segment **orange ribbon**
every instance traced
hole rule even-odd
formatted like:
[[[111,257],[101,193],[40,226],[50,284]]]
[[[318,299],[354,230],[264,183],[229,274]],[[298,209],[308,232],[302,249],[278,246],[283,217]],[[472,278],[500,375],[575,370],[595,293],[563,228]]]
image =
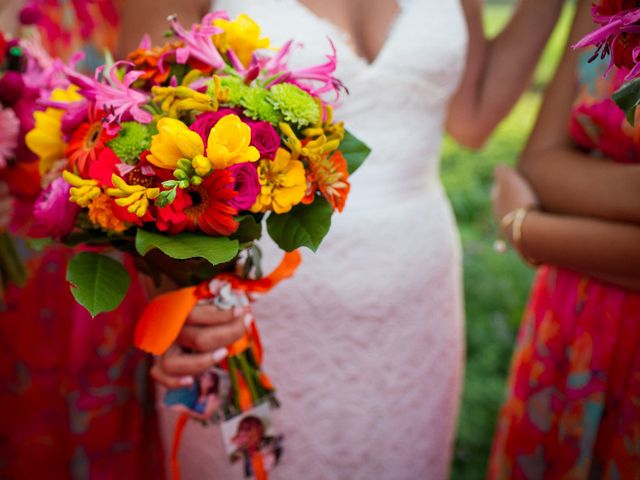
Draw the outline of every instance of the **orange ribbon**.
[[[254,475],[256,480],[267,480],[267,473],[265,469],[262,455],[259,451],[251,454],[251,461]]]
[[[136,328],[134,342],[137,347],[144,351],[157,355],[163,354],[174,342],[192,310],[199,300],[206,297],[198,287],[188,287],[160,295],[150,302],[138,322]],[[286,253],[278,267],[268,276],[258,280],[251,280],[243,279],[231,274],[222,274],[215,278],[227,281],[235,288],[243,290],[249,293],[266,293],[283,280],[292,276],[301,262],[301,257],[298,251]]]
[[[160,295],[147,306],[137,324],[134,339],[135,345],[142,350],[157,355],[163,354],[174,342],[192,310],[200,299],[211,297],[210,292],[202,284],[197,287],[188,287]],[[266,293],[283,280],[292,276],[302,261],[298,251],[287,253],[276,269],[268,276],[258,280],[243,279],[231,274],[221,274],[216,279],[227,281],[235,288],[250,293]],[[246,334],[227,348],[230,356],[240,353],[251,347],[259,365],[262,359],[262,348],[255,321]],[[178,454],[183,432],[189,417],[183,413],[177,421],[174,433],[171,455],[172,475],[173,480],[180,480],[180,472]],[[240,407],[243,412],[252,407],[252,398],[246,383],[241,375],[237,375]],[[261,454],[254,454],[251,459],[256,480],[267,480],[268,476],[265,470]],[[262,372],[259,379],[263,385],[273,387],[267,376]]]

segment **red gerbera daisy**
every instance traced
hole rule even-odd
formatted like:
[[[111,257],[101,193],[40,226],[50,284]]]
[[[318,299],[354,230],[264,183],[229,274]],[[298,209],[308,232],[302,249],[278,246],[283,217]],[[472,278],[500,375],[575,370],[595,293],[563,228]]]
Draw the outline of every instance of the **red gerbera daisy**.
[[[83,176],[87,175],[89,166],[97,159],[100,154],[106,147],[106,143],[116,136],[108,134],[104,128],[102,120],[103,112],[99,111],[90,111],[89,116],[89,121],[82,124],[76,129],[71,138],[65,154],[69,160],[71,168],[77,168],[79,173]]]
[[[191,199],[191,205],[184,209],[186,229],[194,231],[198,229],[210,235],[229,236],[237,230],[238,224],[233,218],[239,211],[227,203],[238,194],[233,190],[234,178],[231,173],[226,170],[215,170],[206,178],[200,186],[191,186],[186,192]]]

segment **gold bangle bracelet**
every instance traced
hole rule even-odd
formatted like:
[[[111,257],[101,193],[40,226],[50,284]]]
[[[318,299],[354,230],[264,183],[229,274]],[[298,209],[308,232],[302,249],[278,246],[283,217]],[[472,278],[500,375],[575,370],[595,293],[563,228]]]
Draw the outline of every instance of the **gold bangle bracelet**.
[[[500,222],[501,228],[506,229],[510,226],[511,228],[511,240],[514,248],[526,262],[534,266],[540,265],[540,263],[529,257],[524,253],[522,246],[522,235],[523,223],[531,209],[530,207],[521,207],[510,212],[505,215]]]

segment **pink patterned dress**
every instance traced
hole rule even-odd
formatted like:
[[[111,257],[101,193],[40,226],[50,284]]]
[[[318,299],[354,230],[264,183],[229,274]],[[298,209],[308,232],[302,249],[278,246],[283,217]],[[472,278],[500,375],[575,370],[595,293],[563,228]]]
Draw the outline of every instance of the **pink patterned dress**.
[[[132,346],[135,322],[146,302],[134,269],[129,265],[132,284],[127,298],[117,311],[92,318],[74,301],[65,278],[67,262],[74,253],[66,248],[53,248],[40,255],[32,253],[29,261],[30,279],[25,288],[9,290],[4,308],[0,307],[0,479],[23,480],[47,479],[52,480],[82,479],[101,480],[164,480],[164,461],[158,433],[153,387],[148,373],[149,358]],[[28,0],[21,19],[40,27],[49,46],[59,55],[69,53],[83,43],[90,57],[111,45],[116,35],[117,18],[116,1]],[[29,219],[31,191],[19,204],[16,219]]]
[[[500,412],[489,464],[488,479],[640,479],[640,295],[554,266],[543,266],[539,271],[520,330],[511,369],[507,399]],[[617,72],[610,81],[603,80],[601,65],[581,63],[580,79],[581,91],[571,117],[570,132],[578,147],[608,161],[636,164],[640,159],[640,143],[638,135],[624,120],[624,114],[609,97],[623,77]]]

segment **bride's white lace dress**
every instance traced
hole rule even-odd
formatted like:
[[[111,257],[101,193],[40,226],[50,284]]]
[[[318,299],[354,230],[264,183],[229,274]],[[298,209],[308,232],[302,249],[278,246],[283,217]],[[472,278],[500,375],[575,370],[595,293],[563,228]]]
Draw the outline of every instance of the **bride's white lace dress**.
[[[260,300],[255,309],[265,345],[265,368],[277,387],[282,407],[275,415],[276,426],[286,435],[283,459],[270,476],[275,480],[442,479],[448,476],[463,372],[463,313],[459,240],[451,210],[439,179],[439,158],[446,107],[462,73],[467,35],[459,0],[404,0],[384,46],[372,65],[354,53],[345,34],[295,0],[216,0],[215,9],[227,9],[232,17],[244,12],[255,18],[275,46],[294,36],[306,46],[293,54],[298,63],[307,66],[323,62],[329,47],[326,36],[330,36],[338,49],[339,75],[351,92],[343,98],[336,117],[345,120],[347,127],[373,149],[370,158],[352,178],[351,194],[343,214],[335,215],[332,230],[317,254],[304,251],[304,261],[296,276]],[[203,428],[193,422],[185,433],[180,455],[184,480],[230,480],[242,478],[241,463],[231,466],[225,456],[219,428]],[[169,441],[176,416],[163,411],[165,433]],[[265,246],[265,256],[276,262],[281,256],[273,247]]]

